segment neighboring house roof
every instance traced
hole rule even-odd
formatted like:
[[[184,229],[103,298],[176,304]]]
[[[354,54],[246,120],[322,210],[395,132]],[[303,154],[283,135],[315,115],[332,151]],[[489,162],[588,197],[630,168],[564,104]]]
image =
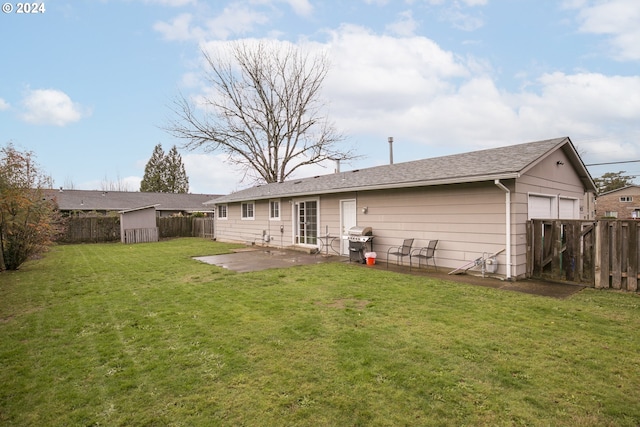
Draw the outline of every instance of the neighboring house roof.
[[[510,179],[517,178],[558,149],[562,149],[581,179],[586,189],[595,192],[596,188],[591,177],[568,137],[558,138],[446,156],[380,166],[270,184],[261,185],[220,197],[207,203],[214,204],[285,197],[357,191],[476,182],[498,179]]]
[[[120,214],[124,214],[143,210],[154,209],[154,211],[155,211],[158,205],[151,205],[149,206],[144,206],[136,208],[127,209],[125,210],[119,211]]]
[[[598,197],[600,197],[613,194],[621,191],[631,189],[635,189],[640,190],[640,186],[636,185],[630,185],[623,187],[599,194]]]
[[[220,196],[207,194],[185,194],[163,193],[107,191],[79,190],[60,190],[48,189],[45,194],[57,203],[58,207],[61,211],[122,211],[155,205],[157,210],[164,211],[209,212],[212,207],[202,204]]]

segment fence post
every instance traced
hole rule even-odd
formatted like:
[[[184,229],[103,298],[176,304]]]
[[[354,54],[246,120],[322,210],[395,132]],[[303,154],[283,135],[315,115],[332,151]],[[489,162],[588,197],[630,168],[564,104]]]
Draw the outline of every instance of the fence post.
[[[595,288],[609,288],[609,225],[608,221],[600,220],[595,224],[595,255],[594,266],[595,276],[594,278]]]
[[[565,279],[569,281],[575,281],[576,265],[576,254],[577,250],[576,238],[580,236],[576,231],[576,222],[572,221],[567,221],[565,228],[565,239],[566,249],[563,258],[563,268],[565,272]]]
[[[612,277],[611,282],[612,289],[621,289],[622,285],[622,262],[623,240],[623,229],[621,221],[612,221],[611,234],[611,252],[610,256],[611,262],[610,269],[613,269],[610,273]]]
[[[635,292],[638,290],[638,221],[630,221],[628,225],[628,254],[627,277],[627,290]]]
[[[553,247],[551,272],[553,277],[561,277],[562,265],[562,257],[563,253],[562,248],[562,225],[560,221],[553,221],[552,224]]]
[[[533,247],[533,276],[540,277],[542,273],[542,265],[544,257],[544,247],[543,228],[543,224],[541,220],[532,220],[533,224],[532,239],[531,243]]]

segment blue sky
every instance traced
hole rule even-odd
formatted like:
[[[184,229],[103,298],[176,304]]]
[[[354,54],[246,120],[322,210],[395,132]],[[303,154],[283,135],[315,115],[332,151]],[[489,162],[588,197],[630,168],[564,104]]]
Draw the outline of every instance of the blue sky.
[[[17,148],[34,152],[43,171],[52,176],[56,187],[99,190],[112,183],[136,192],[154,146],[160,142],[166,151],[179,143],[161,129],[172,116],[170,105],[179,92],[194,97],[203,93],[201,48],[212,49],[236,39],[275,39],[323,49],[333,64],[323,86],[328,115],[347,137],[346,143],[364,157],[341,169],[368,167],[388,163],[388,136],[394,136],[394,162],[399,162],[569,135],[587,164],[640,159],[640,22],[639,0],[323,0],[248,0],[226,1],[180,0],[48,0],[42,14],[17,14],[15,1],[12,13],[0,13],[1,69],[0,77],[0,144],[13,143]],[[222,194],[249,186],[221,154],[181,150],[192,192]],[[640,175],[640,162],[589,168],[594,178],[608,171],[626,170],[627,174]],[[308,168],[298,176],[331,173],[335,165]]]

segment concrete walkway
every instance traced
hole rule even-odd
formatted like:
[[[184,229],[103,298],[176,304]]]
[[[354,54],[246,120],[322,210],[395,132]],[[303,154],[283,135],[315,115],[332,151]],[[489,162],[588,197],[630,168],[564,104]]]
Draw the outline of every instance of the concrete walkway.
[[[448,275],[449,269],[439,268],[437,272],[432,268],[410,269],[405,266],[400,266],[390,263],[388,269],[385,262],[379,262],[372,266],[361,264],[351,263],[364,269],[379,269],[391,271],[401,274],[411,274],[436,279],[488,287],[562,299],[570,296],[582,290],[583,286],[534,280],[506,281],[495,278],[477,276],[472,274],[454,275]],[[247,248],[228,254],[209,256],[195,257],[196,260],[242,273],[275,268],[285,268],[300,265],[306,265],[330,262],[349,262],[348,257],[316,255],[290,250],[270,248]]]

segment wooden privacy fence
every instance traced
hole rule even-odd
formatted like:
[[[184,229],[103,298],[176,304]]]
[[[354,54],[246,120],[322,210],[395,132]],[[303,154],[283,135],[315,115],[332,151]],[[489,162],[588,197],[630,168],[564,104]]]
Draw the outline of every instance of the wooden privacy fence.
[[[124,238],[123,243],[130,244],[136,243],[140,243],[157,242],[159,233],[158,232],[158,226],[153,228],[144,228],[124,229]]]
[[[58,239],[59,242],[68,243],[92,243],[121,241],[120,224],[120,217],[97,217],[70,217],[65,219],[65,234]],[[156,222],[158,238],[183,237],[200,237],[213,239],[214,235],[214,218],[208,218],[176,217],[167,217],[165,218],[157,218]]]
[[[529,277],[573,282],[597,288],[610,288],[634,291],[638,291],[638,267],[640,263],[640,235],[638,231],[640,220],[530,220],[527,227],[527,268]]]
[[[189,237],[193,236],[193,218],[189,217],[158,217],[156,222],[160,232],[160,238],[183,237]]]
[[[94,217],[74,217],[66,218],[64,223],[65,233],[57,239],[59,242],[68,243],[95,243],[116,241],[120,240],[120,221],[119,217],[103,216],[98,216]]]

